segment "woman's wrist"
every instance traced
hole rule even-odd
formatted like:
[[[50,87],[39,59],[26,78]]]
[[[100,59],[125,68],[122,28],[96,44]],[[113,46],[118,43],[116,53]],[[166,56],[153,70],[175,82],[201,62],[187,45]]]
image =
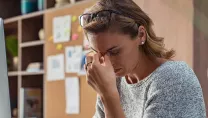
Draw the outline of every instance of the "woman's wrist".
[[[101,95],[102,99],[106,99],[106,100],[119,98],[119,94],[117,89],[113,90],[112,89],[110,90],[105,92]]]

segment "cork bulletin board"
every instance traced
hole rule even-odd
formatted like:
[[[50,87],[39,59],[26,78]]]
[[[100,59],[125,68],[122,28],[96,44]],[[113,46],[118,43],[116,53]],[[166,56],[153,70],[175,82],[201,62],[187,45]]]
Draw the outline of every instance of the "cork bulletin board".
[[[66,114],[66,105],[65,84],[65,80],[55,81],[47,81],[47,63],[44,65],[46,72],[46,73],[44,81],[45,83],[44,90],[44,102],[45,100],[44,109],[44,116],[47,118],[91,118],[93,115],[95,111],[96,94],[92,88],[87,84],[85,76],[79,76],[75,73],[65,73],[65,78],[68,77],[72,77],[77,76],[79,77],[80,91],[80,114],[74,115],[72,115]],[[65,47],[70,46],[83,45],[83,32],[77,32],[77,28],[79,27],[79,21],[78,19],[70,25],[72,26],[71,34],[76,33],[79,35],[78,39],[76,40],[71,40],[67,42],[60,44],[63,46],[62,49],[57,50],[57,44],[52,41],[49,40],[53,34],[53,18],[55,17],[68,15],[77,16],[77,17],[81,14],[82,14],[85,9],[93,5],[95,2],[94,0],[90,0],[90,1],[86,0],[88,1],[79,2],[58,10],[50,10],[46,12],[44,17],[45,31],[46,40],[45,45],[45,54],[44,58],[45,62],[48,62],[47,61],[47,57],[59,54],[65,54]]]

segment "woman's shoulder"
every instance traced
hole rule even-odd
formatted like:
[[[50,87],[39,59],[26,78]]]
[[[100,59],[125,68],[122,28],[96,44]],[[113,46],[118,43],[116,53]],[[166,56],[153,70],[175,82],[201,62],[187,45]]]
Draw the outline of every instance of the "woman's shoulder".
[[[190,87],[196,88],[200,88],[200,84],[199,81],[194,72],[185,62],[181,61],[168,61],[163,64],[156,70],[152,76],[152,78],[151,85],[153,86],[164,87],[168,88],[169,87],[187,87],[187,90]]]
[[[150,84],[148,84],[147,91],[147,97],[146,108],[153,108],[158,107],[158,109],[167,109],[171,115],[176,117],[180,116],[189,117],[204,117],[206,113],[205,111],[205,107],[202,90],[199,82],[196,76],[191,68],[184,62],[174,61],[169,61],[171,62],[167,62],[158,68],[154,74],[152,76]],[[146,113],[152,114],[152,113],[151,109],[150,111]],[[166,110],[163,111],[165,111],[163,115],[167,114]]]
[[[189,66],[189,65],[182,61],[168,61],[166,62],[156,69],[154,73],[155,78],[160,79],[160,78],[162,79],[166,78],[167,79],[179,78],[176,80],[180,80],[178,79],[180,78],[184,80],[184,78],[190,79],[192,78],[196,78],[196,76],[192,69]]]

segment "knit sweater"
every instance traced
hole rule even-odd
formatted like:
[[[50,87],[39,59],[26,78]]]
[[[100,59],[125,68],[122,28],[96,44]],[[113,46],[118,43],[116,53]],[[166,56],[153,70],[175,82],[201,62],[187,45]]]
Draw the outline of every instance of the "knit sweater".
[[[120,102],[123,109],[124,115],[125,113],[125,118],[206,118],[206,113],[205,104],[201,87],[199,82],[197,78],[192,69],[188,67],[187,63],[180,61],[167,61],[155,70],[148,76],[144,79],[135,84],[128,84],[124,77],[117,79],[117,86],[120,97]],[[105,118],[104,107],[100,98],[97,96],[96,109],[95,116],[94,114],[93,118]]]

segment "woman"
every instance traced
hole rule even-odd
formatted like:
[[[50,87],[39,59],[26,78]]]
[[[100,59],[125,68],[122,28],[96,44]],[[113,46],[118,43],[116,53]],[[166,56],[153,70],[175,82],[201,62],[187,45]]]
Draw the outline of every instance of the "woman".
[[[175,61],[171,60],[175,52],[172,50],[167,50],[164,46],[163,38],[157,37],[152,29],[153,21],[131,0],[100,0],[93,6],[80,16],[80,23],[89,41],[91,48],[95,53],[87,55],[85,68],[87,72],[87,83],[97,92],[98,96],[96,106],[96,112],[93,118],[204,118],[206,117],[204,100],[201,87],[197,78],[193,71],[188,66],[185,62]]]

